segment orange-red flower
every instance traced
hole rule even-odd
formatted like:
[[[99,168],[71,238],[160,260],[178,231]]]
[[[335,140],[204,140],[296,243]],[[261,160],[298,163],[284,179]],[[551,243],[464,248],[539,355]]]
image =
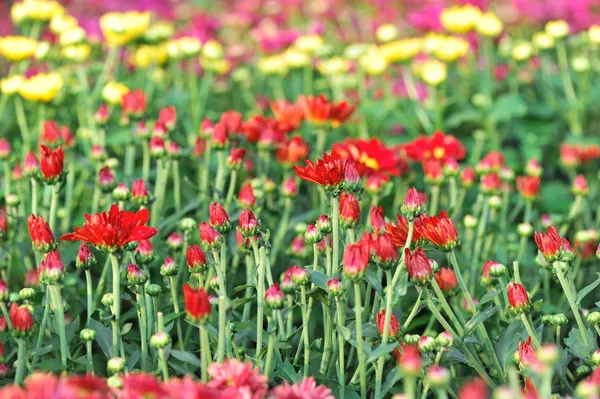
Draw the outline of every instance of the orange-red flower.
[[[550,263],[560,259],[561,255],[565,252],[565,239],[560,236],[557,230],[554,226],[549,226],[546,233],[541,232],[539,233],[535,231],[534,238],[539,250],[547,262]]]
[[[332,127],[338,127],[346,121],[351,116],[355,109],[355,106],[349,105],[347,101],[343,101],[336,103],[328,101],[323,95],[320,95],[315,97],[311,96],[307,97],[303,96],[299,96],[296,106],[302,110],[304,114],[304,118],[311,123],[315,125],[328,125]]]
[[[385,146],[379,139],[373,138],[369,140],[359,139],[348,139],[341,143],[334,144],[332,148],[332,153],[338,153],[342,158],[347,159],[353,163],[361,176],[370,175],[376,173],[381,173],[393,176],[398,176],[408,169],[405,161],[401,158],[396,150]]]
[[[535,176],[521,176],[517,178],[517,189],[522,196],[526,199],[531,200],[535,199],[538,195],[540,183],[540,178]]]
[[[191,320],[195,322],[200,322],[206,320],[210,314],[211,310],[211,306],[206,291],[202,288],[194,289],[187,284],[184,284],[183,288],[185,307],[186,313]]]
[[[449,251],[455,248],[459,242],[458,234],[452,220],[447,217],[446,213],[442,211],[439,216],[430,216],[432,217],[422,216],[415,220],[415,228],[421,236],[435,245],[440,249],[444,251]]]
[[[385,225],[385,230],[390,236],[395,246],[399,248],[405,246],[408,236],[409,224],[408,220],[401,215],[397,215],[397,222],[393,222]],[[421,236],[418,230],[415,228],[413,231],[412,239],[411,243],[417,243],[421,240]],[[417,217],[415,221],[418,219]]]
[[[292,165],[297,163],[305,159],[309,152],[309,148],[306,142],[305,142],[300,135],[292,137],[290,140],[287,140],[280,142],[276,150],[275,155],[276,159],[280,162],[285,165]]]
[[[48,184],[53,184],[58,181],[62,177],[64,166],[64,153],[62,147],[59,146],[57,150],[53,150],[45,145],[41,145],[40,151],[41,169],[42,174]]]
[[[75,227],[75,232],[66,234],[61,237],[62,240],[71,241],[83,241],[95,246],[98,249],[104,252],[112,253],[122,248],[129,243],[151,238],[159,231],[155,228],[146,226],[150,216],[149,211],[144,208],[136,212],[128,212],[124,210],[120,210],[116,204],[113,204],[108,212],[103,212],[92,215],[84,214],[85,222],[83,227]]]
[[[390,317],[390,323],[389,328],[388,335],[390,339],[395,339],[399,337],[401,333],[399,322],[395,315],[392,313]],[[378,329],[381,335],[383,335],[384,331],[386,315],[386,312],[383,308],[376,316],[376,320]]]
[[[290,132],[298,128],[302,122],[304,117],[304,113],[303,109],[295,104],[283,100],[271,102],[270,107],[277,120],[280,124],[281,129],[287,132]]]
[[[332,155],[324,154],[322,159],[318,159],[316,164],[309,160],[305,161],[306,167],[294,166],[294,170],[297,176],[304,180],[312,182],[322,186],[327,192],[332,192],[340,190],[345,178],[345,174],[346,166],[348,161],[340,157],[340,155],[336,153],[332,153]]]
[[[430,137],[422,136],[402,146],[401,148],[406,157],[412,160],[420,162],[428,160],[437,160],[443,163],[448,159],[452,158],[456,160],[462,160],[466,154],[466,148],[453,135],[445,135],[442,131],[437,131]]]

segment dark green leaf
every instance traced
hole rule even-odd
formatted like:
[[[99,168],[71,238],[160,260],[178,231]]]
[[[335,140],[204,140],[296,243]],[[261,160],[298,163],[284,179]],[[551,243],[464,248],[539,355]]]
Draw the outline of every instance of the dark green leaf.
[[[480,312],[467,322],[465,326],[465,334],[469,334],[480,324],[495,314],[500,308],[497,306],[491,306],[485,310]]]
[[[388,354],[393,351],[397,346],[398,348],[398,342],[392,342],[394,343],[385,344],[381,344],[375,347],[366,361],[368,363],[372,362],[378,359],[379,357],[384,356]]]
[[[386,393],[400,380],[400,373],[397,367],[396,367],[390,372],[389,372],[382,386],[382,397],[386,397]]]
[[[164,319],[164,321],[165,325],[185,314],[185,311],[178,312],[180,313],[173,312],[167,315]]]
[[[132,326],[132,323],[126,323],[121,329],[120,333],[122,337],[123,336],[125,335],[131,330]]]
[[[378,276],[376,271],[372,268],[368,268],[364,276],[364,277],[367,282],[373,289],[379,293],[382,293],[382,287],[381,280]]]
[[[479,306],[482,306],[487,303],[493,300],[500,294],[500,291],[499,291],[495,289],[490,291],[489,291],[483,296],[479,302]]]
[[[343,337],[345,341],[350,341],[351,336],[351,332],[349,328],[344,326],[339,326],[339,324],[336,328],[337,332]]]
[[[321,272],[312,270],[309,270],[309,271],[311,278],[311,282],[315,284],[317,286],[321,288],[326,290],[327,288],[328,276]]]
[[[112,358],[112,332],[110,328],[106,327],[98,321],[91,319],[89,327],[95,331],[96,335],[96,340],[102,351],[103,351],[107,358]]]
[[[199,359],[193,354],[189,352],[185,351],[177,350],[171,350],[170,353],[171,356],[183,362],[191,365],[197,367],[201,367],[201,363]]]
[[[509,121],[513,119],[521,117],[525,115],[527,111],[527,104],[517,95],[501,95],[494,102],[494,104],[489,112],[488,117],[489,121],[496,124]]]
[[[582,289],[578,294],[576,301],[576,305],[579,305],[583,299],[597,287],[600,285],[600,277],[587,286]]]
[[[581,359],[586,359],[589,355],[592,349],[595,349],[595,335],[590,329],[586,329],[586,335],[588,340],[594,347],[594,348],[590,348],[586,346],[584,342],[581,334],[579,329],[573,328],[570,332],[567,338],[563,339],[565,344],[573,355]]]
[[[279,375],[286,380],[291,383],[293,383],[297,382],[301,380],[301,376],[297,373],[296,372],[294,368],[290,362],[286,360],[286,361],[283,362],[279,371]]]

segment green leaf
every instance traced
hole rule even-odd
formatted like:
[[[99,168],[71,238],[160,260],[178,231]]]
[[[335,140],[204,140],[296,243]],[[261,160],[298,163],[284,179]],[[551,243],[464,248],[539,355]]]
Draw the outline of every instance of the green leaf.
[[[279,376],[280,376],[286,380],[291,383],[294,383],[299,381],[302,379],[300,375],[296,372],[294,368],[290,362],[286,360],[287,361],[284,361],[279,371]]]
[[[321,272],[312,270],[309,270],[309,271],[311,278],[311,282],[315,284],[317,286],[323,289],[327,290],[327,283],[329,279],[328,276]]]
[[[378,359],[378,358],[386,355],[393,351],[397,346],[398,348],[398,342],[392,342],[394,343],[385,344],[381,344],[375,347],[372,351],[369,357],[367,358],[366,363],[369,363],[374,361]]]
[[[480,324],[495,314],[500,308],[497,306],[491,306],[485,310],[480,312],[467,322],[465,326],[465,334],[468,335]]]
[[[517,344],[525,329],[521,321],[520,320],[516,320],[503,330],[495,345],[495,350],[502,365],[505,366],[510,362],[514,353],[517,348]]]
[[[96,340],[102,351],[103,351],[107,358],[112,358],[112,332],[110,328],[106,327],[102,324],[96,320],[90,318],[90,328],[95,331],[96,335]]]
[[[487,303],[494,300],[500,293],[500,291],[495,289],[490,291],[489,291],[483,296],[479,302],[479,306],[482,306]]]
[[[183,311],[176,313],[177,312],[173,312],[168,315],[164,318],[164,323],[165,325],[170,323],[171,321],[175,320],[181,316],[185,314],[185,311]]]
[[[351,331],[348,327],[337,325],[336,329],[338,333],[339,334],[343,337],[345,341],[350,341],[351,337]]]
[[[587,286],[582,289],[579,293],[576,300],[576,305],[579,305],[583,299],[597,287],[600,285],[600,277]]]
[[[232,296],[238,293],[239,292],[243,291],[247,288],[254,288],[257,286],[249,284],[243,284],[245,285],[240,285],[236,287],[230,292],[230,296]]]
[[[442,356],[441,361],[445,364],[450,365],[458,363],[469,364],[469,362],[467,358],[461,351],[456,348],[451,348],[444,352]]]
[[[539,202],[541,209],[538,211],[543,212],[563,214],[567,214],[572,203],[570,189],[567,184],[556,181],[547,181],[540,188]]]
[[[201,363],[199,359],[193,354],[189,352],[185,351],[177,350],[171,350],[170,355],[176,359],[196,367],[201,367]]]
[[[44,360],[39,363],[38,363],[36,367],[40,370],[43,370],[47,372],[57,372],[61,370],[62,370],[62,366],[60,362],[56,359],[44,359]]]
[[[573,328],[570,332],[567,338],[563,339],[565,344],[569,349],[572,354],[577,357],[584,360],[589,356],[591,349],[596,349],[587,347],[584,342],[581,334],[579,329]],[[589,342],[595,347],[595,335],[590,329],[586,329],[585,333]]]
[[[476,109],[472,108],[468,108],[451,114],[446,120],[444,124],[447,128],[451,129],[456,128],[464,124],[469,123],[478,122],[481,118],[481,114]]]
[[[488,117],[489,121],[496,124],[509,121],[524,116],[527,112],[527,104],[517,95],[502,95],[495,100],[494,104],[489,112]]]
[[[378,278],[376,271],[372,268],[368,268],[364,276],[364,277],[367,282],[373,289],[379,293],[382,293],[383,289],[382,288],[381,279]]]
[[[397,366],[390,372],[389,372],[382,386],[382,397],[386,397],[386,393],[399,381],[401,377]]]
[[[129,332],[130,331],[132,327],[132,323],[126,323],[122,328],[120,332],[121,336],[123,336]]]

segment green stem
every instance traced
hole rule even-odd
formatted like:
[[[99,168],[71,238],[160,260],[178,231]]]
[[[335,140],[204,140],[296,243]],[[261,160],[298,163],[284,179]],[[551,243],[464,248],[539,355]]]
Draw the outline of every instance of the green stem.
[[[38,208],[38,183],[36,179],[35,178],[31,178],[31,213],[37,216],[38,216],[37,210]]]
[[[86,348],[87,368],[87,373],[90,374],[94,374],[93,354],[92,345],[92,341],[86,341]]]
[[[89,269],[85,270],[86,283],[87,305],[87,320],[86,324],[88,327],[90,322],[93,309],[93,290],[91,273]]]
[[[146,181],[148,180],[150,172],[150,150],[149,143],[148,139],[142,139],[142,147],[143,151],[142,156],[142,178]]]
[[[429,214],[434,215],[436,215],[439,202],[440,192],[440,185],[436,184],[432,186],[431,191],[431,199],[429,209]]]
[[[17,385],[22,385],[24,377],[25,371],[25,366],[27,361],[27,357],[26,342],[24,338],[18,338],[17,341],[18,345],[18,349],[17,366],[14,383]]]
[[[142,290],[141,294],[136,294],[136,298],[138,305],[138,310],[137,308],[140,331],[141,345],[141,365],[142,371],[147,372],[148,360],[148,356],[147,337],[148,339],[147,329],[146,318],[147,320],[145,305],[144,290],[143,285],[138,286]]]
[[[170,165],[161,159],[159,159],[157,163],[157,174],[155,186],[155,201],[152,206],[151,215],[151,225],[155,227],[160,218],[163,204],[167,185],[168,181],[168,166]]]
[[[46,289],[46,294],[45,298],[46,300],[44,308],[44,312],[37,339],[36,343],[35,352],[32,362],[32,367],[35,366],[39,357],[39,353],[42,343],[46,327],[48,320],[50,309],[50,295],[48,287]],[[11,322],[8,317],[6,317],[7,323]],[[2,304],[3,308],[5,306]]]
[[[60,290],[60,286],[56,285],[51,285],[48,287],[50,292],[54,308],[54,311],[58,326],[60,339],[60,345],[61,363],[63,370],[66,370],[67,364],[67,357],[71,355],[69,355],[69,350],[67,341],[66,336],[65,326],[64,309]]]
[[[28,126],[22,99],[18,96],[14,96],[15,104],[15,110],[17,121],[21,134],[24,144],[24,152],[30,151],[31,147],[31,134]]]
[[[340,393],[340,398],[344,399],[345,393],[345,366],[344,339],[342,334],[338,334],[338,377]],[[344,317],[342,305],[340,298],[336,298],[336,309],[337,325],[343,328],[344,324]]]
[[[300,286],[301,294],[301,306],[303,326],[302,329],[302,333],[304,349],[304,360],[303,377],[306,378],[308,377],[310,354],[309,331],[308,332],[309,324],[308,307],[306,297],[306,289],[304,285]]]
[[[228,190],[225,203],[225,209],[229,209],[229,205],[230,205],[234,195],[236,186],[237,174],[238,173],[236,169],[232,169],[231,172]]]
[[[174,203],[176,212],[180,212],[182,208],[181,195],[181,185],[179,165],[179,161],[173,159],[172,163],[173,167],[173,181],[174,199]]]
[[[174,311],[177,314],[179,314],[180,310],[178,298],[176,282],[174,276],[169,276],[169,281]],[[182,328],[181,323],[181,318],[177,316],[177,325],[176,323],[178,342],[179,348],[183,350],[182,344],[184,344]]]
[[[114,312],[113,335],[113,356],[118,358],[119,354],[119,334],[121,302],[120,293],[120,269],[119,262],[115,254],[111,254],[109,255],[112,267],[112,283],[113,305]]]
[[[415,399],[416,397],[415,382],[415,378],[411,376],[404,376],[404,394],[407,399]]]
[[[587,331],[579,310],[575,301],[575,294],[571,290],[570,284],[568,283],[560,265],[559,262],[554,262],[553,266],[559,279],[559,281],[567,298],[567,300],[575,317],[578,326],[579,332],[586,347],[590,349],[590,344],[586,333]]]
[[[526,329],[528,334],[531,338],[535,349],[538,350],[541,346],[541,345],[535,333],[535,328],[534,330],[532,323],[531,325],[531,321],[526,314],[527,313],[521,313],[521,319]]]
[[[339,197],[335,196],[331,196],[331,201],[332,225],[332,255],[333,263],[332,278],[337,276],[338,271],[339,267]]]
[[[285,200],[283,212],[281,217],[281,221],[279,225],[278,229],[273,241],[273,245],[270,258],[272,263],[277,260],[277,256],[280,250],[285,238],[285,236],[288,230],[290,217],[291,212],[293,203],[291,198],[286,198]]]
[[[208,336],[204,322],[201,322],[199,326],[200,338],[201,363],[202,367],[201,368],[201,378],[202,382],[208,382],[208,367],[211,362],[210,348],[208,338]]]
[[[356,337],[356,346],[360,379],[361,399],[366,399],[366,374],[365,361],[363,347],[362,322],[362,311],[361,290],[359,282],[355,281],[354,284],[355,317]]]
[[[210,140],[206,140],[206,146],[204,156],[204,162],[201,170],[200,189],[200,193],[204,195],[208,196],[208,191],[210,171],[211,157],[211,152],[212,146]]]
[[[10,332],[12,333],[13,327],[10,317],[9,313],[5,304],[3,301],[0,301],[0,308],[7,324],[9,331]]]
[[[213,193],[213,198],[216,200],[223,197],[224,193],[225,179],[225,153],[223,149],[219,149],[217,152],[217,157],[218,163],[215,190]]]
[[[102,69],[98,79],[92,93],[92,99],[97,99],[101,92],[104,86],[107,79],[108,75],[114,64],[116,60],[119,53],[120,48],[117,46],[110,46]]]
[[[55,183],[52,187],[51,201],[50,205],[49,224],[52,231],[56,233],[56,222],[58,206],[58,200],[60,187],[60,183]]]
[[[262,349],[264,313],[264,294],[265,288],[264,284],[265,276],[265,248],[261,247],[259,250],[258,269],[257,294],[257,334],[256,351],[255,356],[258,360]]]
[[[274,317],[271,317],[268,324],[269,337],[267,353],[265,366],[263,372],[264,376],[268,378],[270,373],[271,366],[273,355],[274,347],[276,343],[276,331],[275,326]],[[273,309],[274,314],[278,310]]]
[[[221,364],[225,358],[226,336],[226,294],[224,270],[222,270],[222,262],[217,251],[213,251],[215,262],[215,267],[219,283],[218,310],[219,329],[218,330],[219,337],[218,341],[217,360]]]

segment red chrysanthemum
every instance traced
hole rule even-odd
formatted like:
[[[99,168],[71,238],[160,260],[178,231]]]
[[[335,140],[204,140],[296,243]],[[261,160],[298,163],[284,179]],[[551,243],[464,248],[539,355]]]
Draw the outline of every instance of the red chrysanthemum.
[[[460,161],[466,156],[466,150],[460,141],[451,135],[447,135],[440,131],[436,131],[431,137],[422,136],[408,143],[404,144],[401,148],[406,157],[412,160],[420,162],[428,160],[438,160],[442,163],[451,158]]]
[[[449,251],[455,248],[459,242],[458,234],[452,220],[448,218],[445,212],[441,211],[439,216],[422,216],[415,220],[415,230],[418,231],[419,235],[426,239],[435,245],[440,249],[444,251]]]
[[[206,291],[202,288],[194,289],[187,284],[184,284],[183,288],[185,307],[186,312],[189,318],[195,322],[205,321],[211,313],[211,306]]]
[[[277,120],[280,124],[281,129],[287,131],[285,132],[290,132],[298,128],[302,122],[304,117],[304,113],[303,109],[295,104],[288,102],[284,100],[279,101],[271,102],[270,107]]]
[[[129,212],[122,210],[114,203],[108,212],[103,212],[92,215],[83,215],[86,221],[82,227],[75,227],[75,232],[66,234],[61,237],[62,240],[71,241],[83,241],[95,246],[99,250],[110,253],[122,248],[129,243],[150,238],[157,234],[158,230],[152,227],[146,226],[150,216],[149,211],[144,208],[136,212]]]
[[[396,150],[386,146],[379,139],[373,138],[369,140],[359,139],[348,139],[341,143],[334,144],[332,148],[332,153],[337,153],[343,158],[352,162],[361,176],[369,175],[379,173],[394,176],[398,176],[403,172],[407,170],[407,163],[401,158]]]
[[[517,189],[524,198],[528,200],[532,200],[536,198],[538,194],[539,190],[540,182],[540,178],[535,176],[521,176],[517,178]]]
[[[306,167],[294,166],[294,170],[297,176],[304,180],[312,182],[322,186],[325,190],[330,192],[339,190],[344,182],[347,160],[341,158],[339,154],[333,153],[332,155],[324,154],[322,159],[318,159],[316,164],[309,160],[305,161]]]

